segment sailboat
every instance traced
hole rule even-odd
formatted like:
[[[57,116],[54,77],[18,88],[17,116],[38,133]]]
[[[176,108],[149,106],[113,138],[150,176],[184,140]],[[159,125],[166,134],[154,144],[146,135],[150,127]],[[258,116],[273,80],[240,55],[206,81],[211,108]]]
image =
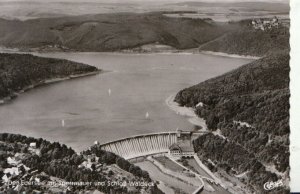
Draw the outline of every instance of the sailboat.
[[[111,89],[109,87],[108,93],[110,97],[111,94]]]
[[[149,117],[149,113],[147,112],[145,116],[146,119],[150,118]]]
[[[66,126],[65,125],[65,121],[63,119],[62,121],[62,127]]]

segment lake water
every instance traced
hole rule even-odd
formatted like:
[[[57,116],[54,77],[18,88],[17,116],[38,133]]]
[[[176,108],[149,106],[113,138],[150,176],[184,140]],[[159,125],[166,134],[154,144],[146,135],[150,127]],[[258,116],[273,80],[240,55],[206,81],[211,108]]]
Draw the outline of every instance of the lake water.
[[[108,53],[48,53],[40,54],[34,53],[37,55],[47,57],[63,58],[96,66],[106,71],[98,75],[65,81],[37,88],[22,94],[18,98],[7,104],[0,106],[0,132],[11,132],[36,137],[41,137],[51,141],[58,141],[72,147],[77,151],[84,150],[97,140],[101,143],[120,138],[133,135],[180,129],[185,130],[191,130],[195,127],[187,119],[173,111],[166,105],[166,99],[180,90],[238,67],[252,60],[247,59],[231,58],[200,54],[130,54]]]

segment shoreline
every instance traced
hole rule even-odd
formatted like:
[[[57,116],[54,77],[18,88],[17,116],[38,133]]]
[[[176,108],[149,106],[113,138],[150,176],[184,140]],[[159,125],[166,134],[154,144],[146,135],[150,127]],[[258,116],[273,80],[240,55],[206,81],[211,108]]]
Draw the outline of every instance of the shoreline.
[[[262,57],[255,56],[245,55],[231,54],[223,52],[219,52],[209,51],[202,50],[198,52],[204,54],[209,55],[220,56],[225,57],[236,58],[247,59],[251,59],[256,60],[261,58]]]
[[[18,97],[21,94],[29,90],[50,84],[60,82],[62,81],[74,79],[83,77],[95,75],[96,75],[103,71],[101,70],[97,70],[97,71],[85,73],[71,75],[64,77],[60,77],[48,79],[42,81],[31,85],[26,86],[20,90],[18,91],[12,92],[14,93],[10,95],[0,99],[0,105],[6,104],[7,103]]]
[[[26,51],[13,48],[4,48],[0,46],[0,53],[6,53],[25,54],[29,54],[33,55],[49,53],[64,53],[69,54],[67,53],[91,54],[102,54],[121,55],[165,55],[169,54],[170,55],[174,54],[181,55],[204,54],[203,53],[196,51],[198,52],[189,49],[185,50],[181,50],[167,51],[164,50],[156,52],[125,52],[121,50],[119,51],[78,51],[74,50],[66,51],[61,51],[57,50],[53,51],[34,51],[30,50]]]
[[[147,55],[162,54],[160,55],[169,54],[180,54],[185,55],[200,54],[216,56],[234,58],[249,59],[256,60],[261,58],[262,57],[246,55],[233,54],[222,52],[207,51],[203,50],[199,50],[199,48],[180,49],[170,50],[161,50],[145,52],[142,52],[131,50],[107,51],[87,51],[65,50],[32,50],[30,49],[26,50],[28,51],[17,48],[9,48],[1,46],[0,47],[0,53],[11,53],[24,54],[28,54],[41,53],[39,54],[48,53],[76,53],[95,54],[99,53],[106,54],[113,54],[128,55],[132,54],[139,55]]]
[[[175,97],[175,94],[171,95],[165,100],[166,105],[173,111],[177,113],[177,114],[188,118],[188,122],[199,127],[201,127],[200,131],[207,131],[207,127],[206,122],[204,119],[197,116],[194,109],[190,107],[185,107],[179,106],[179,104],[178,103],[174,101]]]

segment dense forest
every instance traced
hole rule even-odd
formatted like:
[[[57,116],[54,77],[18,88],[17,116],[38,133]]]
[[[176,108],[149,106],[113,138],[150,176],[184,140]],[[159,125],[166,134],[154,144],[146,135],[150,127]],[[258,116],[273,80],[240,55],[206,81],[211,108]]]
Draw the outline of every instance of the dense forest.
[[[56,46],[60,48],[66,48],[79,51],[113,51],[137,47],[145,44],[154,43],[165,44],[180,49],[195,48],[208,41],[212,40],[233,28],[234,25],[219,25],[202,19],[182,18],[173,18],[165,16],[163,12],[153,12],[149,13],[118,13],[91,15],[36,19],[24,21],[10,20],[0,19],[0,45],[16,48],[36,48],[48,46]]]
[[[52,143],[41,138],[37,139],[20,135],[3,133],[0,133],[0,172],[1,178],[4,174],[3,170],[6,168],[10,168],[11,166],[7,161],[7,157],[12,157],[16,155],[16,153],[24,155],[21,161],[22,163],[33,170],[37,170],[40,175],[44,174],[62,179],[66,181],[98,182],[113,181],[115,178],[112,172],[106,173],[100,170],[96,170],[95,163],[92,165],[92,169],[83,168],[79,168],[80,163],[81,164],[94,153],[99,157],[97,164],[103,164],[108,165],[116,164],[121,168],[133,174],[136,178],[136,180],[151,181],[147,172],[143,171],[138,167],[119,157],[112,153],[93,148],[82,153],[78,154],[72,149],[66,146],[56,142]],[[118,185],[112,186],[103,185],[96,186],[72,186],[72,193],[76,193],[80,191],[92,190],[97,189],[106,193],[128,193],[127,187],[122,187]],[[30,193],[33,189],[47,191],[47,188],[43,188],[36,186],[28,187],[24,190]],[[36,144],[36,150],[39,150],[39,154],[33,153],[30,147],[31,142]],[[4,183],[0,183],[0,192],[9,192],[9,188],[5,187]],[[149,188],[149,193],[160,193],[156,186]],[[15,181],[23,179],[27,174],[20,174],[23,176],[17,177],[13,177]]]
[[[286,194],[290,193],[288,189],[284,187],[279,187],[271,191],[266,191],[263,187],[264,183],[272,181],[275,182],[283,178],[279,176],[276,173],[268,171],[260,160],[255,156],[255,152],[250,152],[241,145],[235,142],[228,139],[224,139],[221,137],[209,133],[199,137],[194,143],[195,150],[204,163],[214,172],[218,171],[218,169],[223,169],[229,174],[233,176],[241,174],[244,172],[246,172],[247,177],[239,178],[243,183],[248,186],[250,190],[255,191],[258,193]],[[214,166],[206,160],[209,159],[216,165]]]
[[[66,60],[58,59],[37,57],[29,54],[8,54],[0,53],[0,99],[7,97],[14,96],[16,92],[17,92],[31,86],[36,86],[44,83],[46,80],[58,78],[64,78],[73,75],[95,72],[100,71],[95,67]]]
[[[261,173],[262,169],[256,167],[253,162],[258,161],[259,165],[274,166],[278,172],[287,174],[289,170],[289,80],[289,55],[287,50],[280,52],[274,52],[262,58],[218,77],[210,79],[199,84],[183,90],[177,94],[175,101],[183,106],[194,107],[197,115],[205,119],[209,129],[213,130],[220,129],[221,133],[227,140],[223,140],[220,136],[207,135],[199,138],[194,144],[195,148],[200,156],[204,160],[209,158],[220,165],[226,163],[227,168],[232,168],[238,174],[249,170],[250,183],[259,190],[263,188],[261,182],[277,177],[274,175]],[[203,102],[203,106],[197,106],[198,102]]]

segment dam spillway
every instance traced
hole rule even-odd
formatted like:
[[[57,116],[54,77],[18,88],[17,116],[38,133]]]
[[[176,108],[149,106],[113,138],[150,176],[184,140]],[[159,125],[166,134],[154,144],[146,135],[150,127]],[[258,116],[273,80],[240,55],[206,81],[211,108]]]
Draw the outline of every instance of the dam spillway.
[[[110,142],[100,145],[101,149],[114,153],[128,160],[129,159],[155,154],[168,152],[169,148],[172,144],[177,143],[177,139],[178,133],[176,132],[165,132],[161,133],[149,134],[143,135],[139,135],[126,138],[115,141]]]

